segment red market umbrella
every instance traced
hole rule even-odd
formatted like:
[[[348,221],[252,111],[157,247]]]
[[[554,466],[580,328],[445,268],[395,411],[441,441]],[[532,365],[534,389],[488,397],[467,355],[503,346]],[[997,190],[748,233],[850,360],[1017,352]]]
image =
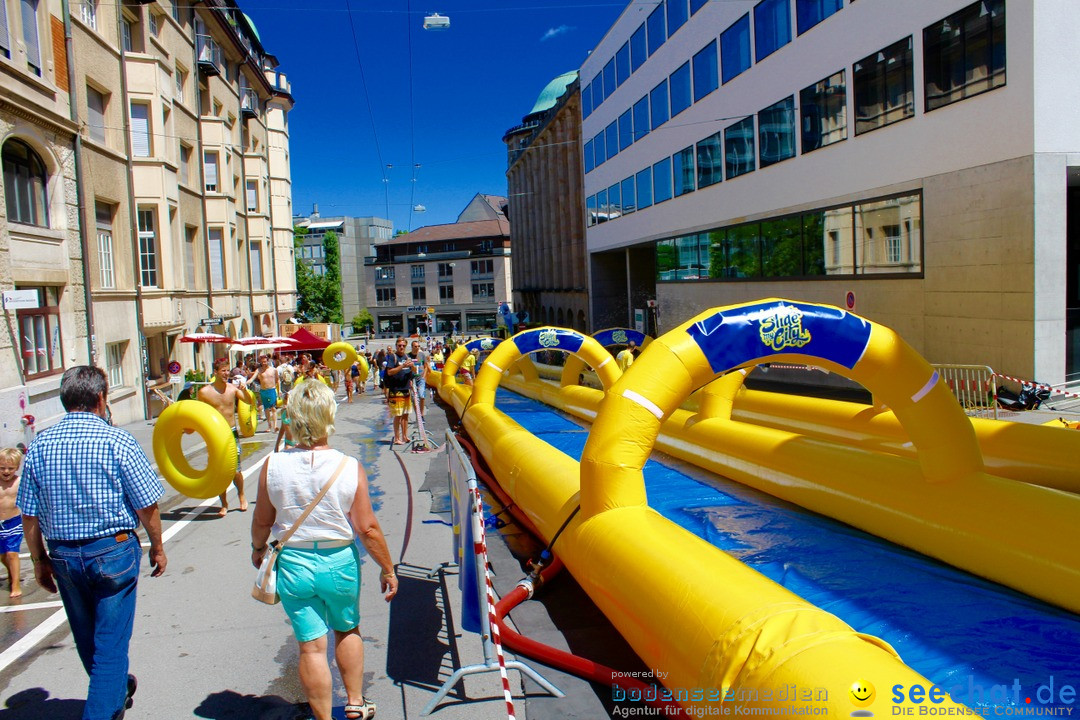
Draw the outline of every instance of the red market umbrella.
[[[291,351],[323,350],[330,344],[329,341],[319,337],[301,327],[292,336],[288,338],[289,345],[283,349]]]

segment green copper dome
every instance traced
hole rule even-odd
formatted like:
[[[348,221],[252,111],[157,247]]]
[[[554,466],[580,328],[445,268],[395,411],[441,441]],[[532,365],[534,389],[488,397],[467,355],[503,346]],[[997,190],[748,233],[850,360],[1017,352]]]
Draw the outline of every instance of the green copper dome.
[[[578,71],[572,71],[563,74],[552,80],[544,89],[540,94],[529,115],[543,112],[549,109],[555,105],[560,97],[565,93],[566,89],[578,76]]]
[[[261,38],[257,29],[255,25],[250,16],[245,13],[242,13],[256,39],[261,43]]]

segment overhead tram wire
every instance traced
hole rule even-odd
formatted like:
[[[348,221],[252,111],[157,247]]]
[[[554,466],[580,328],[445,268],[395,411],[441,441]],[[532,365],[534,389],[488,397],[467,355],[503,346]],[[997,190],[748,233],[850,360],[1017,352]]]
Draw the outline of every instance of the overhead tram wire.
[[[349,25],[354,43],[354,48],[364,95],[371,125],[376,153],[384,189],[387,219],[389,219],[389,209],[387,164],[384,164],[371,101],[359,47],[350,0],[345,0],[349,21]]]

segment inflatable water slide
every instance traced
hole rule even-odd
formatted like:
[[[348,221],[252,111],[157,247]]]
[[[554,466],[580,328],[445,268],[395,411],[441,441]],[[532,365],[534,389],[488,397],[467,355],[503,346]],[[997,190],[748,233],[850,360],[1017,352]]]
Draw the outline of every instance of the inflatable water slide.
[[[1080,456],[1080,432],[1035,426],[1015,432],[1013,424],[969,420],[935,370],[893,331],[838,308],[772,299],[709,310],[647,344],[624,375],[602,342],[625,343],[627,332],[600,340],[558,327],[529,330],[500,343],[486,337],[454,351],[435,384],[442,399],[453,406],[496,479],[548,541],[561,529],[557,554],[591,598],[688,711],[713,712],[705,689],[752,690],[742,707],[776,709],[771,689],[831,688],[823,707],[841,714],[964,714],[1000,699],[955,688],[928,699],[924,692],[936,685],[903,662],[890,642],[863,632],[780,584],[783,574],[760,571],[651,507],[650,498],[664,491],[655,481],[647,493],[644,469],[654,448],[727,478],[916,552],[935,578],[954,572],[979,576],[965,585],[1005,603],[1038,605],[1036,626],[1051,628],[1060,642],[1080,648],[1080,557],[1080,498],[1073,460]],[[873,393],[876,406],[771,396],[742,388],[744,373],[755,365],[776,362],[814,365],[856,380]],[[520,423],[495,406],[500,385],[592,423],[577,459],[552,445]],[[527,356],[545,349],[571,354],[559,383],[542,380]],[[472,347],[490,352],[471,387],[456,382],[457,367]],[[1061,654],[1052,662],[1039,655],[1027,664],[1080,670]],[[597,374],[603,391],[576,384],[586,365]],[[880,689],[865,705],[848,689],[869,684]],[[697,411],[680,407],[696,392]],[[1001,701],[1023,711],[1024,697]],[[902,564],[917,562],[905,549]],[[969,607],[957,614],[979,615]]]

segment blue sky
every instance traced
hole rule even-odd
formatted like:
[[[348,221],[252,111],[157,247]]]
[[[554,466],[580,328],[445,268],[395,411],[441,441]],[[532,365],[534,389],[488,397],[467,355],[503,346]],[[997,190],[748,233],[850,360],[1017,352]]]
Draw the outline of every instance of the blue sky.
[[[574,3],[567,0],[511,0],[496,3],[461,0],[428,0],[424,2],[353,0],[240,0],[240,6],[255,22],[266,50],[277,57],[290,81],[296,105],[289,118],[294,211],[306,215],[317,202],[321,215],[386,216],[387,205],[396,230],[452,222],[475,193],[506,194],[506,151],[501,139],[505,131],[521,122],[546,84],[561,73],[577,69],[627,4],[621,0]],[[422,30],[423,17],[433,12],[450,17],[451,29],[439,32]],[[409,213],[413,204],[425,205],[424,213]],[[392,165],[384,188],[382,167]]]

